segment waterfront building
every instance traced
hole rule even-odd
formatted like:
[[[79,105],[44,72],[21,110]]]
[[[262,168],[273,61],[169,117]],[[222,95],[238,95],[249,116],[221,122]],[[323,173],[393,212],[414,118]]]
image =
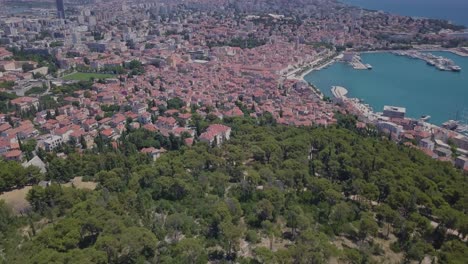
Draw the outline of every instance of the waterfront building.
[[[353,52],[344,52],[343,55],[343,61],[348,62],[352,62],[354,59],[356,54]]]
[[[443,123],[442,126],[444,128],[445,128],[449,130],[454,130],[458,127],[459,123],[458,122],[453,120],[449,120],[449,121]]]
[[[401,107],[389,106],[384,106],[384,109],[383,116],[391,118],[399,118],[404,119],[405,117],[406,112],[406,108]]]

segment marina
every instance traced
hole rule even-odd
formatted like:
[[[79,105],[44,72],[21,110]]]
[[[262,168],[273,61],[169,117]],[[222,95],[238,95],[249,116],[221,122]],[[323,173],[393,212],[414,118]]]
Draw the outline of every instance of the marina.
[[[454,63],[454,61],[447,58],[441,56],[437,56],[431,53],[428,53],[416,51],[394,51],[393,54],[400,56],[405,56],[414,59],[419,59],[425,61],[428,65],[436,67],[438,70],[445,71],[451,71],[458,72],[462,70],[462,68]]]
[[[442,126],[443,127],[450,130],[463,134],[467,136],[468,136],[468,120],[458,121],[454,120],[450,120],[448,121],[443,123]]]

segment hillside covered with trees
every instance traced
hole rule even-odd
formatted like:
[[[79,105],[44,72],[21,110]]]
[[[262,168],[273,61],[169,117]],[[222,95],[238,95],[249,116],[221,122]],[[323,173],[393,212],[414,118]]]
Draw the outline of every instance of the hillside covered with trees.
[[[133,130],[123,137],[118,149],[106,148],[104,142],[99,150],[81,155],[71,153],[66,160],[49,158],[49,170],[45,177],[58,181],[66,181],[72,176],[83,176],[99,183],[96,190],[90,191],[64,187],[54,184],[46,188],[34,186],[27,196],[33,211],[14,217],[5,204],[0,201],[0,263],[208,263],[410,263],[419,263],[424,259],[441,263],[466,263],[468,252],[466,237],[468,230],[468,201],[466,176],[447,163],[434,161],[418,150],[394,143],[378,135],[372,129],[357,130],[348,122],[340,122],[342,126],[327,128],[295,128],[276,125],[267,118],[259,122],[246,118],[223,120],[233,130],[231,140],[217,148],[201,143],[189,147],[163,140],[152,134]],[[139,148],[157,144],[173,149],[154,162],[138,152]]]

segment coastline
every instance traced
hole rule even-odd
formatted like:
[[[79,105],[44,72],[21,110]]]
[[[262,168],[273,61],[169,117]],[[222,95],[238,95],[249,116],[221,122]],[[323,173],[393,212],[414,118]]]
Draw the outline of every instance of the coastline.
[[[455,48],[445,48],[438,46],[431,47],[425,46],[415,46],[414,48],[405,50],[379,50],[359,51],[355,51],[358,53],[370,54],[375,53],[390,53],[396,51],[412,51],[433,52],[448,52],[457,55],[461,57],[468,57],[468,51],[468,47],[466,48],[467,50],[466,52],[460,51],[459,49]]]
[[[305,76],[306,76],[311,73],[311,72],[320,70],[334,63],[340,58],[342,57],[342,54],[338,53],[340,54],[333,54],[333,55],[322,58],[320,58],[310,63],[284,75],[282,76],[285,78],[290,80],[294,80],[305,81]],[[300,73],[299,75],[297,74]]]
[[[305,76],[306,76],[312,72],[315,71],[322,70],[322,69],[327,67],[336,62],[340,57],[340,55],[337,55],[330,59],[326,62],[318,67],[313,66],[308,69],[299,76],[295,78],[297,78],[301,80],[304,80]],[[325,60],[327,59],[326,57]]]
[[[376,120],[376,118],[378,115],[379,111],[375,111],[369,104],[363,102],[358,98],[353,97],[349,97],[348,98],[349,94],[345,94],[344,96],[338,96],[330,99],[338,99],[345,100],[352,104],[361,114],[361,116],[371,122]],[[322,90],[328,88],[319,87],[312,83],[306,80],[306,76],[314,71],[320,70],[338,61],[338,59],[342,53],[331,58],[325,63],[318,67],[312,67],[303,72],[300,76],[296,76],[289,79],[294,79],[303,81],[311,86],[315,93],[323,95],[320,98],[325,98]],[[449,49],[438,46],[417,46],[412,49],[406,50],[408,51],[415,50],[413,51],[442,52],[449,52],[453,54],[464,58],[468,57],[468,48],[464,48],[463,53],[459,48],[455,48]],[[355,51],[358,53],[390,53],[395,50],[374,50],[372,51]],[[441,128],[441,124],[431,123],[429,120],[424,122],[429,126]],[[416,120],[419,118],[415,117],[411,118]],[[334,88],[333,84],[330,88]]]
[[[334,86],[331,88],[333,96],[338,99],[342,99],[347,97],[346,96],[348,93],[347,89],[343,87],[339,86]]]
[[[288,80],[295,80],[303,82],[307,84],[315,95],[322,100],[326,100],[326,97],[320,89],[312,83],[305,80],[305,77],[309,74],[314,71],[318,71],[325,68],[334,63],[339,59],[343,57],[343,53],[334,53],[334,54],[320,58],[306,65],[285,74],[284,73],[282,77]],[[300,73],[300,75],[297,74]]]

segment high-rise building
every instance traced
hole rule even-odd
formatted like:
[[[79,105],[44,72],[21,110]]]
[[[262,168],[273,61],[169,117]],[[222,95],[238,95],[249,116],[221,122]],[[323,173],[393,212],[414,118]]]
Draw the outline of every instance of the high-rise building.
[[[64,0],[56,0],[57,12],[57,14],[58,18],[63,19],[65,19],[65,15]]]

